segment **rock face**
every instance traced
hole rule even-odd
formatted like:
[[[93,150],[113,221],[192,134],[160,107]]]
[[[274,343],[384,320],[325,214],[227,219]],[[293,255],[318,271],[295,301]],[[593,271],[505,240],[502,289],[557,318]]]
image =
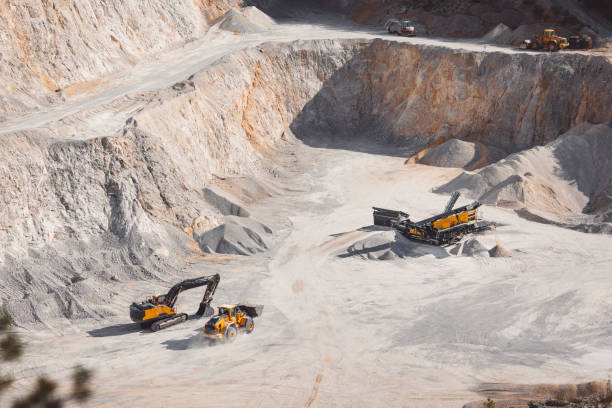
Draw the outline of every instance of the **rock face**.
[[[150,92],[130,119],[102,127],[95,137],[77,131],[67,140],[58,129],[68,121],[79,122],[80,115],[49,124],[48,128],[3,135],[3,147],[0,154],[0,288],[6,295],[6,305],[22,323],[44,320],[48,316],[81,317],[103,312],[90,310],[80,298],[108,299],[109,294],[97,287],[108,280],[160,277],[177,267],[176,259],[201,251],[252,253],[269,247],[269,234],[240,217],[236,226],[223,217],[244,216],[250,211],[211,187],[213,179],[238,176],[264,180],[278,173],[277,159],[292,140],[291,131],[308,143],[356,148],[361,140],[422,147],[441,137],[493,145],[512,151],[554,140],[572,124],[585,121],[604,122],[612,116],[611,68],[606,59],[576,55],[486,54],[380,41],[325,40],[261,46],[224,57],[206,69],[167,88]],[[554,151],[571,159],[591,150],[571,147]],[[595,192],[603,192],[605,186],[586,181],[593,174],[574,174]],[[606,206],[606,196],[599,194],[591,201],[595,207]],[[588,203],[584,197],[573,203],[575,209]],[[596,159],[593,172],[607,171]],[[513,175],[509,171],[496,185]]]
[[[287,142],[282,139],[289,121],[320,88],[323,82],[363,48],[360,42],[321,41],[261,47],[231,56],[176,86],[156,92],[150,103],[111,133],[101,137],[67,140],[58,138],[52,130],[37,130],[3,135],[3,148],[0,152],[0,285],[7,295],[5,305],[20,323],[43,321],[60,316],[75,318],[93,316],[104,311],[104,307],[92,309],[79,300],[86,296],[104,304],[113,295],[104,283],[112,278],[122,280],[162,278],[178,268],[176,261],[197,250],[251,254],[269,246],[270,234],[244,217],[239,218],[242,228],[224,221],[223,215],[245,216],[249,212],[211,186],[214,177],[249,176],[264,179],[278,170],[274,160]],[[71,279],[77,276],[84,279],[74,284]],[[206,234],[218,228],[214,235]]]
[[[0,119],[4,113],[28,111],[51,102],[62,101],[62,95],[82,91],[97,86],[100,77],[129,67],[169,47],[182,44],[205,33],[210,23],[241,2],[237,0],[221,0],[197,2],[186,0],[173,1],[171,8],[164,0],[152,0],[133,2],[118,0],[87,0],[72,2],[50,2],[43,0],[26,0],[16,2],[4,3],[0,8],[3,23],[0,27],[0,36],[3,45],[0,51]]]
[[[376,40],[357,57],[332,76],[294,121],[291,127],[295,135],[314,145],[329,145],[335,143],[346,147],[357,138],[408,144],[418,150],[439,138],[455,138],[467,141],[476,141],[511,152],[552,141],[579,122],[603,123],[612,118],[612,65],[604,58],[570,54],[557,55],[478,53],[457,51],[434,47],[414,46]]]

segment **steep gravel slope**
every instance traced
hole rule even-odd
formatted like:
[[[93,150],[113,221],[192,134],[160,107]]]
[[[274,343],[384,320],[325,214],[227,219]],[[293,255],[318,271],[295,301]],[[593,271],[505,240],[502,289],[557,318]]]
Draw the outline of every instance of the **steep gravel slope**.
[[[66,96],[97,87],[101,76],[130,68],[137,63],[150,58],[170,47],[182,45],[186,42],[203,36],[211,23],[230,9],[240,4],[239,0],[221,0],[197,2],[186,0],[173,1],[171,8],[164,0],[149,0],[136,2],[92,0],[74,2],[37,0],[3,2],[0,6],[0,14],[4,23],[0,26],[0,38],[3,44],[0,53],[0,118],[8,113],[32,110],[49,102],[59,102]]]

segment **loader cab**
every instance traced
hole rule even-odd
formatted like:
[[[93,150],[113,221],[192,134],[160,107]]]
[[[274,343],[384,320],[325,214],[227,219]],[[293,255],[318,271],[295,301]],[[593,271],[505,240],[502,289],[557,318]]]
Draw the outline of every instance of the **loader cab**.
[[[229,319],[230,318],[235,318],[236,309],[236,305],[223,305],[218,307],[218,314],[221,315],[227,315]]]
[[[552,29],[547,29],[545,30],[544,31],[544,39],[547,43],[547,41],[551,40],[554,35],[554,30]]]

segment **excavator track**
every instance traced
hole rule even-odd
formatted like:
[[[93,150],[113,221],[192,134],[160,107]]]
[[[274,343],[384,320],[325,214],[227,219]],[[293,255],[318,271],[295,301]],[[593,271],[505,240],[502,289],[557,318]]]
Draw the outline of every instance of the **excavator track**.
[[[151,330],[154,332],[176,325],[185,321],[188,319],[188,315],[185,313],[181,313],[162,320],[156,322],[151,325]]]

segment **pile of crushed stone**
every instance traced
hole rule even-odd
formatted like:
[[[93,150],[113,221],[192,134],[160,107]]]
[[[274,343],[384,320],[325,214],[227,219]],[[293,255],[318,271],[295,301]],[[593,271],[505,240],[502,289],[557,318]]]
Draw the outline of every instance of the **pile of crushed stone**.
[[[433,190],[438,193],[450,193],[458,191],[485,204],[505,207],[538,214],[541,219],[567,226],[582,224],[590,224],[591,228],[582,228],[586,231],[604,231],[608,229],[594,224],[612,223],[612,161],[608,159],[612,156],[612,130],[611,123],[597,125],[580,124],[549,144],[536,147],[514,154],[474,172],[464,172],[446,184]],[[587,216],[591,216],[590,223],[584,221]]]
[[[470,168],[478,161],[480,154],[475,143],[455,139],[451,139],[443,143],[430,149],[417,163],[441,167],[466,168]]]
[[[443,248],[419,243],[411,241],[406,238],[397,230],[390,229],[373,235],[357,242],[348,247],[349,248],[337,255],[342,258],[353,257],[358,257],[365,260],[381,260],[381,261],[433,255],[439,258],[447,257],[448,253]]]
[[[246,34],[247,33],[254,33],[266,31],[274,27],[276,23],[272,18],[255,7],[251,6],[240,9],[233,9],[227,12],[217,25],[220,29],[236,33]]]
[[[241,217],[231,215],[223,217],[223,223],[215,228],[207,231],[200,235],[194,232],[194,237],[203,252],[208,253],[234,254],[237,255],[250,255],[266,251],[269,247],[269,241],[272,237],[272,231],[265,225],[251,218]]]

